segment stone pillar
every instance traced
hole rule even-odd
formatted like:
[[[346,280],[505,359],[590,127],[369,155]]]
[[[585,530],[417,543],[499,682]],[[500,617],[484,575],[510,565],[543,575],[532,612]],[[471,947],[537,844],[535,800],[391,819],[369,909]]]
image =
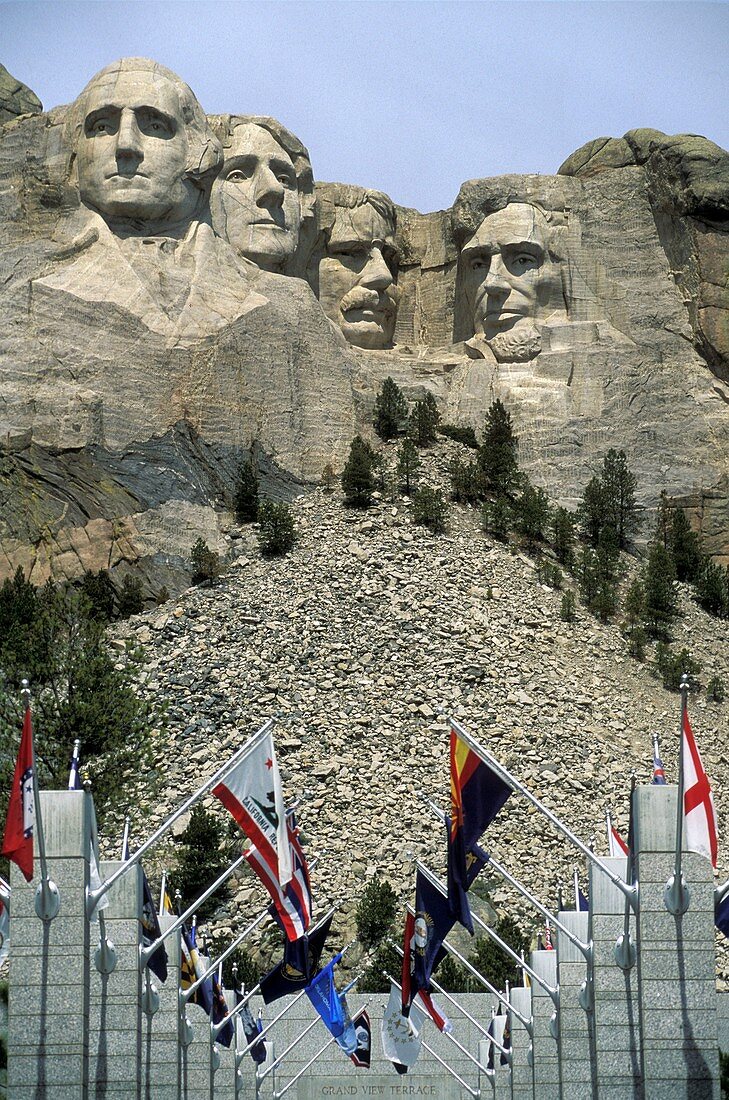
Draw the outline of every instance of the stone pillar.
[[[617,939],[623,932],[626,901],[623,894],[598,867],[590,863],[590,901],[589,924],[594,953],[593,979],[594,989],[595,1065],[599,1100],[643,1100],[643,1091],[640,1058],[640,1022],[637,967],[624,971],[616,964],[614,952]],[[627,858],[604,858],[603,862],[614,873],[625,879],[627,868]],[[632,943],[636,942],[635,916],[631,915],[629,926]]]
[[[532,984],[532,1013],[534,1021],[533,1047],[535,1096],[540,1100],[560,1100],[560,1072],[558,1030],[559,1026],[559,1013],[555,1021],[553,1018],[556,1008],[552,998],[535,980]],[[533,970],[551,987],[557,987],[557,964],[556,951],[552,950],[531,951],[529,962]],[[553,1035],[557,1029],[557,1038]]]
[[[165,941],[168,959],[168,974],[166,983],[162,983],[149,971],[142,975],[142,1001],[143,1007],[142,1030],[142,1100],[178,1100],[180,1094],[179,1073],[178,1022],[178,1001],[180,958],[180,934],[179,930],[170,935]],[[151,1014],[146,1010],[157,1005],[157,1011]],[[151,996],[147,991],[151,986]]]
[[[512,1011],[510,1018],[512,1057],[511,1074],[512,1096],[513,1100],[535,1100],[532,1041],[525,1027]],[[532,989],[524,987],[511,988],[509,995],[509,1002],[526,1019],[532,1018]]]
[[[40,794],[49,873],[60,893],[60,912],[51,922],[42,922],[35,914],[34,902],[40,871],[36,840],[35,877],[29,885],[15,864],[11,864],[12,910],[12,946],[10,956],[8,1037],[8,1088],[13,1100],[88,1100],[89,974],[89,925],[85,912],[85,892],[88,881],[91,798],[82,791],[48,791]]]
[[[676,829],[677,786],[637,786],[633,802],[640,901],[638,920],[638,963],[643,1050],[643,1072],[646,1097],[660,1096],[662,1100],[719,1100],[718,1042],[715,979],[714,886],[711,864],[707,858],[688,851],[683,854],[683,876],[690,889],[689,909],[682,917],[670,914],[664,904],[664,887],[673,870]]]
[[[117,965],[109,975],[100,973],[95,963],[95,955],[99,944],[100,926],[98,922],[92,923],[90,930],[90,1025],[89,1052],[89,1100],[135,1100],[140,1096],[142,1036],[141,1017],[141,980],[139,952],[141,941],[142,885],[142,868],[135,864],[108,892],[109,905],[102,911],[107,938],[114,944]],[[116,861],[104,861],[100,866],[102,880],[109,877],[122,865]]]
[[[585,1012],[582,1003],[585,999],[583,988],[588,972],[587,962],[584,955],[569,939],[564,933],[557,929],[557,964],[560,993],[560,1049],[562,1100],[596,1100],[596,1083],[594,1079],[593,1057],[594,1043],[594,1012]],[[588,913],[571,910],[559,912],[558,917],[562,924],[585,944],[589,941]]]
[[[481,1092],[488,1096],[488,1088],[490,1084],[494,1100],[511,1100],[511,1077],[509,1065],[501,1065],[501,1052],[494,1046],[493,1061],[494,1075],[485,1080]],[[502,1045],[507,1017],[506,1015],[498,1015],[493,1018],[493,1033],[496,1040]],[[491,1044],[489,1039],[481,1039],[479,1043],[479,1060],[483,1066],[487,1066]]]
[[[233,1092],[234,1084],[235,1040],[233,1039],[229,1048],[217,1042],[215,1048],[217,1052],[217,1067],[211,1075],[211,1088],[210,1092],[211,1100],[229,1100]],[[235,1006],[235,995],[232,991],[224,990],[225,996],[229,1010]]]
[[[199,1100],[210,1095],[211,1067],[210,1018],[199,1005],[187,1004],[186,1016],[191,1028],[192,1040],[188,1045],[180,1044],[181,1085],[180,1090],[180,1100]]]

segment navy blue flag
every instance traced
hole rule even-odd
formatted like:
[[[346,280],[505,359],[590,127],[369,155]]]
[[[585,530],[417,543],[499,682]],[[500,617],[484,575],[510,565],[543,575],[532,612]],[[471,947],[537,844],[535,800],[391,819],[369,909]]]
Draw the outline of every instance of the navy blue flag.
[[[306,987],[319,968],[319,963],[334,915],[330,915],[325,921],[307,935],[294,942],[285,941],[283,960],[260,980],[261,994],[265,1003],[268,1004],[280,997],[295,993]]]
[[[149,948],[161,935],[161,931],[158,916],[147,877],[143,871],[143,902],[141,923],[143,945]],[[158,978],[162,982],[167,981],[168,969],[167,970],[168,956],[163,942],[150,958],[147,964],[149,968]]]
[[[204,961],[198,952],[196,941],[196,929],[194,924],[189,931],[183,926],[181,932],[181,975],[180,980],[181,988],[185,990],[202,976],[207,966],[207,960]],[[212,984],[209,977],[197,987],[189,1003],[198,1004],[205,1011],[208,1016],[212,1016],[213,1002]]]
[[[493,1071],[495,1067],[495,1046],[493,1041],[495,1030],[495,1019],[493,1016],[486,1031],[489,1037],[489,1049],[486,1069],[489,1071]]]
[[[448,898],[418,867],[416,875],[416,897],[413,942],[411,946],[412,971],[411,994],[412,998],[421,990],[430,991],[430,977],[440,960],[443,941],[455,923],[450,907]]]
[[[259,1065],[266,1061],[266,1041],[262,1039],[255,1044],[254,1040],[261,1034],[263,1028],[260,1012],[256,1021],[253,1016],[248,1001],[242,1008],[239,1013],[246,1039],[246,1045],[254,1044],[249,1052],[253,1060]],[[243,988],[233,985],[236,999],[236,1005],[240,1004],[244,997]]]
[[[488,861],[489,857],[477,844],[473,844],[467,853],[463,849],[463,830],[453,830],[450,817],[446,816],[445,821],[447,836],[447,880],[449,905],[452,916],[457,920],[473,935],[474,931],[467,895],[468,890],[478,874]]]
[[[500,1056],[500,1064],[504,1066],[508,1065],[510,1061],[509,1054],[511,1050],[511,1039],[510,1018],[507,1012],[502,1041],[503,1050]]]
[[[229,1015],[229,1010],[222,984],[214,975],[212,981],[212,1013],[211,1018],[214,1025],[220,1024]],[[228,1048],[230,1047],[234,1034],[233,1020],[229,1020],[216,1037],[216,1042]]]
[[[306,987],[306,994],[331,1035],[336,1039],[343,1035],[345,1028],[345,1017],[343,1005],[334,984],[334,967],[341,960],[342,956],[340,952],[325,966],[316,975]],[[356,1048],[356,1037],[353,1047]]]
[[[728,893],[715,909],[715,925],[724,935],[729,938],[729,895]]]
[[[589,911],[589,903],[587,898],[582,891],[578,887],[578,895],[577,899],[578,903],[578,911],[582,911],[586,912]]]
[[[371,1024],[369,1016],[366,1010],[362,1009],[353,1018],[357,1043],[355,1051],[351,1055],[351,1060],[356,1066],[369,1069],[371,1061]]]

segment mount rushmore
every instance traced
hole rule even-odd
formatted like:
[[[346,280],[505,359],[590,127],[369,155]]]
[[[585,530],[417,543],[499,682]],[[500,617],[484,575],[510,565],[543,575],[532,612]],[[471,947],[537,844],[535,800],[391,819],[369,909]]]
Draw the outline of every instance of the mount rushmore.
[[[215,545],[230,518],[226,507],[241,457],[253,452],[264,477],[283,492],[320,478],[325,464],[341,471],[353,435],[370,430],[375,393],[390,375],[411,399],[432,392],[446,421],[481,427],[488,405],[499,396],[511,411],[520,439],[520,463],[556,500],[573,506],[609,446],[624,448],[639,479],[641,503],[652,508],[663,490],[688,510],[708,552],[729,560],[729,154],[705,138],[643,129],[590,142],[570,155],[555,175],[512,175],[466,181],[449,210],[423,214],[397,205],[388,195],[347,183],[318,183],[305,145],[276,119],[240,114],[208,116],[187,84],[150,59],[124,58],[94,75],[72,104],[44,112],[35,95],[0,67],[0,579],[21,564],[34,581],[79,576],[86,568],[133,567],[160,578],[180,567],[199,534]]]

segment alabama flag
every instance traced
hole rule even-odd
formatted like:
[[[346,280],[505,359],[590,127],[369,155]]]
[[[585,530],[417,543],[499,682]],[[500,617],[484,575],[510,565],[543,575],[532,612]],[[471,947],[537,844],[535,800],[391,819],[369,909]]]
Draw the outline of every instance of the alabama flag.
[[[33,841],[34,816],[33,743],[32,722],[30,708],[26,706],[19,753],[17,758],[8,805],[2,854],[17,864],[28,882],[32,881],[34,856]]]
[[[291,853],[287,832],[286,816],[280,778],[275,756],[272,733],[267,733],[251,753],[243,757],[212,791],[227,808],[283,887],[292,879]]]
[[[710,859],[712,866],[716,868],[718,851],[716,821],[713,798],[707,774],[704,769],[690,724],[687,711],[684,706],[682,722],[682,762],[684,781],[684,827],[686,848]]]

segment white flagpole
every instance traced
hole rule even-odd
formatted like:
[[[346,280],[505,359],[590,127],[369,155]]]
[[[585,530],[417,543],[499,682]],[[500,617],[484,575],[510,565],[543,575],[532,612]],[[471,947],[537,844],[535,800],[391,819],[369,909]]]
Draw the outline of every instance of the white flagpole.
[[[269,732],[274,724],[271,718],[223,765],[196,791],[171,814],[167,819],[116,872],[103,882],[99,889],[87,892],[87,914],[90,918],[101,897],[134,865],[139,861],[149,848],[157,842],[178,818],[200,799],[209,790],[224,778],[229,771],[257,748],[260,740]]]
[[[460,1043],[452,1033],[448,1032],[442,1032],[461,1052],[464,1056],[477,1066],[481,1072],[487,1072],[486,1067]],[[382,973],[393,986],[402,992],[401,986],[388,972],[383,970]],[[422,1009],[416,1005],[417,1011],[422,1011],[424,1016],[430,1019],[432,1024],[434,1022],[427,1011],[427,1009]]]
[[[533,1033],[532,1020],[522,1015],[508,1000],[508,993],[501,992],[456,949],[450,944],[448,940],[444,938],[443,945],[449,954],[458,960],[485,988],[489,990],[507,1010],[513,1012],[523,1025],[531,1037]]]
[[[222,964],[226,960],[269,914],[266,908],[254,921],[250,923],[217,959],[212,962],[201,976],[186,989],[180,991],[180,998],[183,1004],[187,1003],[202,984],[215,970],[219,970],[219,980],[222,973]]]
[[[37,839],[39,858],[41,866],[41,881],[36,891],[34,904],[37,917],[48,923],[57,915],[60,905],[60,897],[57,886],[50,878],[48,872],[41,808],[35,752],[35,731],[32,726],[32,715],[31,717],[32,777],[34,808],[34,839]],[[30,713],[30,692],[28,680],[23,678],[21,694],[24,701],[24,711]]]
[[[678,785],[674,871],[667,881],[664,892],[664,902],[668,912],[679,917],[688,910],[690,902],[690,892],[682,873],[682,851],[683,841],[685,776],[684,771],[684,728],[687,711],[688,679],[684,673],[681,682],[680,690],[681,696],[681,708],[679,750]]]
[[[164,902],[166,891],[167,871],[163,870],[161,878],[160,889],[160,899],[158,909],[158,913],[162,913],[164,910]]]
[[[120,856],[121,860],[126,860],[128,856],[129,833],[130,829],[130,817],[127,815],[124,822],[123,834],[121,844],[121,852]]]
[[[75,738],[72,753],[72,757],[69,774],[68,786],[68,790],[76,790],[75,779],[79,769],[74,769],[74,763],[78,764],[80,755],[80,750],[81,740]]]
[[[580,908],[579,884],[578,875],[578,870],[576,866],[573,866],[573,884],[574,892],[575,910],[579,912]]]
[[[633,908],[637,910],[637,891],[634,885],[629,885],[617,875],[600,859],[547,807],[521,783],[482,746],[470,735],[456,719],[450,718],[450,724],[475,753],[493,770],[497,773],[504,783],[523,795],[574,845],[595,865],[605,874],[608,878],[625,896]]]

